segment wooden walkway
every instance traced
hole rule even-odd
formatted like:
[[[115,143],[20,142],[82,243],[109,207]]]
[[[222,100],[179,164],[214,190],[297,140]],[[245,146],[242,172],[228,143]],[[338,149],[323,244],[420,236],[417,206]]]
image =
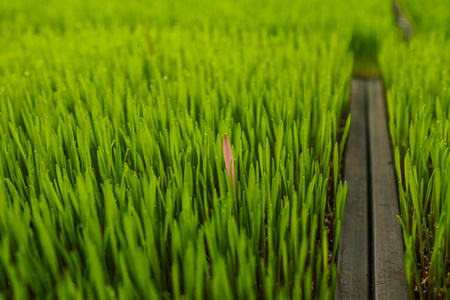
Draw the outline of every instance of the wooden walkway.
[[[392,150],[389,134],[383,87],[380,79],[357,79],[352,79],[352,93],[350,107],[352,122],[347,143],[344,161],[344,179],[348,184],[348,191],[342,227],[338,258],[338,279],[335,299],[408,299],[408,289],[404,269],[404,248],[401,227],[396,217],[399,213],[398,195]]]

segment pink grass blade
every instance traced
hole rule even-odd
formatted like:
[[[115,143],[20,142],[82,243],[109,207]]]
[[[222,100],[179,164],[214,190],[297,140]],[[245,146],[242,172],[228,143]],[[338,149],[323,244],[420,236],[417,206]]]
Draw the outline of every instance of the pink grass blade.
[[[223,149],[224,157],[226,168],[229,178],[230,182],[232,179],[233,183],[234,191],[236,197],[235,179],[234,162],[234,158],[232,152],[231,147],[227,134],[224,134],[223,145]],[[231,164],[232,178],[231,180],[230,166]]]

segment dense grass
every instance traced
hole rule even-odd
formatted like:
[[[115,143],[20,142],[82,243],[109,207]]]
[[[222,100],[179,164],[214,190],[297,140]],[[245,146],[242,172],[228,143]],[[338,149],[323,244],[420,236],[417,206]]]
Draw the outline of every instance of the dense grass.
[[[353,21],[351,47],[355,59],[354,64],[353,75],[358,76],[373,77],[377,77],[381,76],[378,59],[378,55],[384,41],[388,37],[396,33],[395,15],[392,6],[392,1],[386,1],[370,0],[363,3],[350,1],[343,1],[342,5],[348,4],[342,17]]]
[[[254,12],[254,1],[208,3],[178,1],[147,4],[87,1],[43,4],[36,1],[9,3],[3,1],[0,10],[0,33],[3,38],[0,69],[0,296],[18,298],[123,298],[190,298],[235,299],[332,298],[336,281],[336,256],[347,186],[340,180],[339,167],[350,119],[346,115],[353,59],[350,51],[353,25],[351,20],[339,21],[337,12],[320,2],[303,1],[298,3],[267,1],[259,13]],[[225,132],[230,139],[236,167],[236,197],[228,180],[222,152],[222,140]]]
[[[450,26],[447,24],[450,16],[450,2],[445,0],[433,0],[429,1],[423,0],[399,0],[406,15],[411,21],[415,32],[419,34],[430,34],[432,35],[438,33],[445,36],[448,40],[450,37]]]
[[[447,4],[441,1],[432,1],[426,5],[423,1],[403,1],[406,10],[412,15],[417,35],[413,37],[409,46],[396,40],[385,44],[380,56],[382,71],[388,90],[387,95],[391,135],[395,150],[395,158],[399,187],[401,214],[400,221],[402,225],[406,248],[405,265],[411,294],[421,299],[448,299],[450,295],[450,165],[449,151],[450,131],[450,95],[449,91],[450,75],[450,42],[448,34],[449,27],[447,23],[440,23],[441,19],[448,18],[450,11],[441,8]]]

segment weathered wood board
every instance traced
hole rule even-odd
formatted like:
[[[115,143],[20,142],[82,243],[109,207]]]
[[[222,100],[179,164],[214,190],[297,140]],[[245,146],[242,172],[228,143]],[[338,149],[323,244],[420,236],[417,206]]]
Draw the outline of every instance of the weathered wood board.
[[[348,191],[342,226],[338,257],[338,275],[335,299],[408,299],[408,290],[404,268],[404,248],[401,227],[396,217],[399,213],[397,182],[395,174],[392,147],[389,134],[387,114],[382,83],[381,79],[353,79],[352,84],[352,94],[350,108],[352,116],[352,122],[346,147],[344,166],[344,179],[348,184]]]
[[[372,219],[373,285],[374,299],[408,299],[408,290],[404,267],[404,247],[401,227],[396,217],[400,214],[399,209],[397,182],[394,169],[394,162],[388,126],[387,112],[385,104],[382,81],[378,79],[370,79],[368,83],[368,111],[370,167],[371,171],[370,182],[371,192],[370,196]]]
[[[341,299],[367,299],[369,296],[369,240],[368,207],[369,206],[368,179],[367,119],[366,114],[365,80],[361,79],[353,79],[351,85],[351,100],[350,104],[351,124],[347,141],[344,162],[344,178],[348,183],[348,190],[343,221],[342,222],[341,234],[338,258],[338,266],[339,274],[337,279],[336,298]]]

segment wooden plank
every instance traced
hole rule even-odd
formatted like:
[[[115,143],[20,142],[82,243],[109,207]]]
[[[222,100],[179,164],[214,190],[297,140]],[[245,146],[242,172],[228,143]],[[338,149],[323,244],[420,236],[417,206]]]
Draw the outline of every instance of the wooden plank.
[[[373,246],[372,250],[373,256],[373,287],[374,299],[408,299],[408,291],[404,268],[404,248],[401,227],[396,217],[399,213],[397,182],[394,170],[394,164],[391,144],[388,127],[387,114],[384,100],[382,83],[380,79],[370,79],[368,83],[369,146],[371,175],[370,183],[371,189],[372,238]]]
[[[336,299],[369,299],[369,293],[370,284],[369,273],[369,247],[368,206],[368,162],[366,101],[365,92],[366,82],[362,79],[353,79],[351,85],[351,99],[350,104],[351,124],[346,147],[344,159],[344,178],[347,182],[348,186],[347,196],[342,224],[338,258],[338,272],[336,292]]]
[[[395,12],[396,20],[397,27],[398,27],[403,31],[404,35],[405,42],[408,44],[411,36],[412,34],[412,27],[409,21],[404,15],[402,11],[401,7],[398,1],[399,0],[393,0],[394,12]]]

